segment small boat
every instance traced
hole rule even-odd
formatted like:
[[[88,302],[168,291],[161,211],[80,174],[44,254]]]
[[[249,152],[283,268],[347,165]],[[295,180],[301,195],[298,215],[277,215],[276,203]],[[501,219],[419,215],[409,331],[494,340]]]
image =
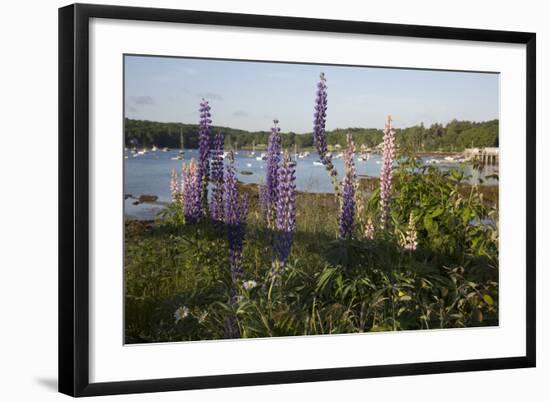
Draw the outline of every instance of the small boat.
[[[358,159],[360,160],[358,161],[368,161],[370,157],[370,154],[366,153],[368,154],[361,154]]]
[[[255,142],[254,140],[252,146],[252,150],[249,154],[250,157],[254,157],[255,155]]]
[[[169,148],[167,147],[165,147],[163,148],[162,149],[163,152],[168,152],[169,150]]]
[[[246,166],[248,167],[252,167],[252,164],[251,163],[247,163]]]
[[[156,152],[158,149],[154,144],[153,147],[151,149],[152,152]]]
[[[319,161],[313,161],[313,165],[319,166],[323,166],[323,163]]]
[[[265,160],[267,160],[267,154],[264,152],[262,152],[260,156],[256,157],[256,160],[260,161]]]

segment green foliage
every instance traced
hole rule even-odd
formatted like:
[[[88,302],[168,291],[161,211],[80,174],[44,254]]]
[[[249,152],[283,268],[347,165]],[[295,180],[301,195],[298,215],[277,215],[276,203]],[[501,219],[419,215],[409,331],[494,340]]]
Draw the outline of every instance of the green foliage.
[[[499,123],[497,119],[485,122],[475,122],[454,120],[446,125],[434,124],[427,128],[422,125],[397,130],[396,137],[398,146],[416,151],[460,151],[468,147],[477,147],[498,146],[498,133]],[[197,124],[165,123],[142,120],[125,119],[125,146],[150,146],[155,145],[161,147],[180,148],[180,132],[184,139],[184,147],[189,148],[198,148],[198,128]],[[346,147],[346,132],[352,132],[356,146],[359,150],[361,146],[374,147],[382,142],[383,134],[382,129],[368,128],[352,128],[338,129],[327,132],[327,143],[332,146],[338,145]],[[250,147],[254,144],[259,148],[266,147],[269,134],[269,130],[252,132],[232,128],[215,126],[212,130],[213,133],[221,131],[225,134],[225,146],[235,148]],[[281,134],[283,148],[291,148],[295,145],[301,149],[314,147],[312,133],[302,133],[288,132]]]

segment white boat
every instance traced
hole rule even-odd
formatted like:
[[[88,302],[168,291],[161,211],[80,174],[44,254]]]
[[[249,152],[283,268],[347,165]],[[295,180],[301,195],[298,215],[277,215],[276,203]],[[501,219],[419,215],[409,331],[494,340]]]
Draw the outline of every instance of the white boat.
[[[260,156],[256,157],[256,160],[260,161],[268,159],[267,158],[267,154],[264,152],[262,152]]]
[[[165,147],[161,150],[164,152],[168,152],[169,151],[168,147]]]
[[[320,166],[324,166],[322,165],[324,164],[319,161],[313,161],[313,165]]]
[[[154,144],[153,147],[151,149],[152,152],[156,152],[158,149]]]
[[[251,163],[247,163],[246,166],[248,167],[252,167],[252,164]]]
[[[370,154],[366,153],[368,154],[361,154],[358,159],[360,160],[358,161],[368,161],[370,157]]]

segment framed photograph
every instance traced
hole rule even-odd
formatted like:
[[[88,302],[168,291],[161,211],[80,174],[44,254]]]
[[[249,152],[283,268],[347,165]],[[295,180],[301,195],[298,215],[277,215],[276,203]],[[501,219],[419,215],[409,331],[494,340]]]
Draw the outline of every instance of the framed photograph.
[[[535,367],[535,33],[161,9],[76,4],[59,9],[59,391],[74,396],[84,396]]]

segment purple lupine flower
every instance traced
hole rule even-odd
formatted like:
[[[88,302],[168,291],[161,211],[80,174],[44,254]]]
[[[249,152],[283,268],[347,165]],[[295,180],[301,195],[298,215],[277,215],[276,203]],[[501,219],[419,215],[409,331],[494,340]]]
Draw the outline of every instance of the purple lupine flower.
[[[324,73],[320,73],[320,82],[317,85],[317,90],[314,109],[313,134],[314,143],[316,147],[321,162],[329,173],[337,198],[339,198],[340,193],[337,176],[337,171],[334,167],[331,154],[327,151],[326,130],[327,103],[328,104],[326,79]]]
[[[234,283],[241,279],[244,275],[242,267],[242,251],[245,232],[246,220],[248,212],[248,199],[245,195],[239,196],[237,188],[237,181],[234,163],[233,154],[230,152],[230,162],[226,167],[224,182],[223,196],[224,212],[224,222],[228,230],[229,256],[229,261],[231,276]]]
[[[275,212],[277,196],[278,178],[278,173],[281,157],[281,144],[280,129],[277,125],[279,120],[275,119],[274,122],[269,139],[267,151],[266,176],[266,182],[261,194],[262,207],[268,228],[273,228],[275,220]]]
[[[354,159],[355,148],[352,135],[349,131],[347,137],[347,148],[344,153],[345,174],[342,180],[341,187],[342,194],[341,207],[339,218],[339,235],[341,239],[351,238],[353,231],[356,208],[355,195],[356,187],[355,183],[356,179],[356,175]]]
[[[280,266],[284,266],[289,256],[293,241],[293,236],[296,226],[296,203],[295,164],[291,159],[286,151],[278,173],[278,185],[277,192],[278,196],[276,204],[276,244],[277,258]]]
[[[383,153],[380,177],[380,208],[381,206],[380,221],[381,225],[384,229],[387,225],[392,191],[392,167],[395,156],[395,130],[393,129],[391,116],[389,116],[385,125],[383,141]]]
[[[200,178],[198,168],[193,158],[188,166],[184,163],[182,169],[182,187],[183,209],[186,224],[194,224],[198,222],[201,216]]]
[[[178,201],[180,197],[179,195],[178,182],[178,175],[175,169],[172,169],[171,173],[170,188],[171,194],[171,198],[174,203]]]
[[[210,214],[212,219],[217,222],[223,221],[223,181],[224,175],[223,152],[224,137],[223,133],[218,133],[215,135],[212,153],[211,168],[211,176],[210,176],[213,186],[210,207]]]
[[[198,137],[199,135],[198,164],[198,170],[200,179],[201,193],[200,191],[201,201],[202,213],[206,213],[208,206],[208,193],[209,171],[210,136],[210,126],[212,122],[210,110],[211,108],[208,101],[202,98],[199,111],[200,115],[199,130]]]

